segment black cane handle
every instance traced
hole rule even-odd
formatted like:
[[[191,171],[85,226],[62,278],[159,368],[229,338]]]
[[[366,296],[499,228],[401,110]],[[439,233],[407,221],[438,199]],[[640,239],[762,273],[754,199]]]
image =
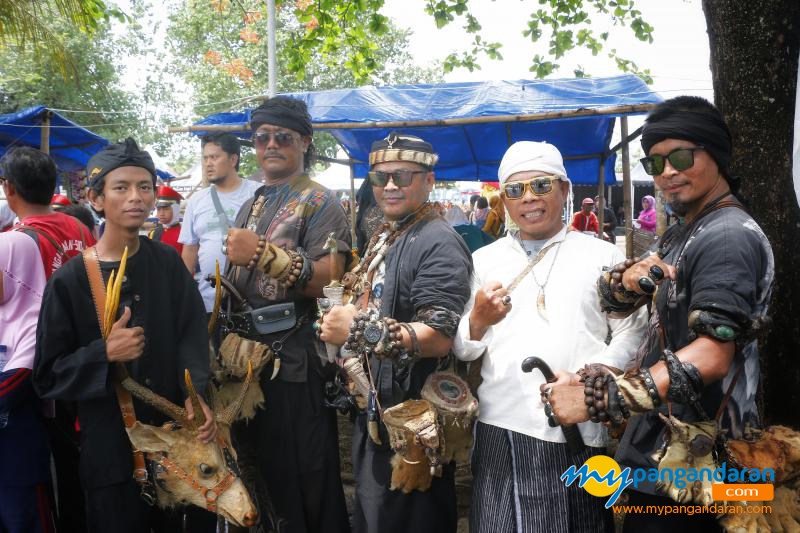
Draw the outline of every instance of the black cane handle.
[[[530,373],[535,368],[540,370],[548,383],[556,382],[557,378],[547,363],[539,357],[533,356],[525,359],[522,363],[521,368],[523,372]]]
[[[562,425],[560,426],[566,440],[568,450],[572,456],[577,455],[584,451],[585,445],[577,425]],[[528,373],[535,368],[539,369],[548,383],[556,382],[557,378],[547,363],[539,357],[534,356],[526,358],[522,363],[521,366],[522,371]]]

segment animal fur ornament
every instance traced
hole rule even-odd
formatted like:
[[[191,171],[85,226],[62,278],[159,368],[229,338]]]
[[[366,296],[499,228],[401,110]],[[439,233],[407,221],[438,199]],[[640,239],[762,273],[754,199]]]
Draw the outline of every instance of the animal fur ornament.
[[[712,421],[689,423],[682,422],[673,416],[666,417],[659,412],[659,417],[664,421],[668,428],[669,434],[669,440],[665,451],[658,461],[659,477],[660,481],[656,483],[656,489],[681,504],[711,505],[714,501],[712,495],[712,485],[719,482],[709,481],[707,477],[691,482],[683,480],[685,484],[683,488],[678,487],[672,475],[662,474],[663,469],[669,469],[673,472],[679,468],[685,469],[692,468],[699,470],[705,468],[713,471],[717,468],[713,452],[716,439],[716,423]],[[662,481],[671,479],[674,481]]]
[[[767,531],[774,533],[800,533],[800,487],[796,486],[782,486],[775,489],[773,500],[768,502],[750,502],[740,501],[727,503],[744,507],[751,505],[765,504],[771,507],[771,513],[747,513],[743,512],[731,513],[719,517],[719,524],[729,533],[759,533]]]
[[[248,363],[252,365],[253,371],[253,378],[248,387],[237,420],[250,420],[255,416],[256,410],[264,406],[264,397],[260,382],[261,371],[274,359],[273,379],[279,368],[279,361],[268,346],[253,340],[246,339],[234,333],[228,333],[219,349],[219,359],[212,357],[212,368],[215,399],[222,405],[228,405],[235,400],[240,391],[241,384],[247,374]]]
[[[438,455],[440,451],[440,432],[435,411],[427,400],[408,400],[402,403],[385,410],[383,414],[383,421],[388,431],[391,445],[396,454],[391,460],[392,468],[391,490],[400,490],[404,493],[409,493],[414,490],[425,491],[429,489],[434,475],[441,476],[441,467]]]
[[[755,468],[759,469],[770,468],[775,472],[775,484],[781,484],[800,476],[800,432],[794,430],[785,426],[770,426],[763,430],[751,432],[750,439],[732,440],[727,441],[724,446],[728,462],[739,468]]]

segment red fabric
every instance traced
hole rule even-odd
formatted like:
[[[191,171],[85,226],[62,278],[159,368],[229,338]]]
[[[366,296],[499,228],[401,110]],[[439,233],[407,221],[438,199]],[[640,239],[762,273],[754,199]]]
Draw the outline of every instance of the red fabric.
[[[591,231],[597,234],[599,227],[599,222],[596,216],[593,212],[590,212],[588,216],[581,210],[574,215],[571,226],[580,231]]]
[[[170,187],[165,185],[160,185],[157,190],[157,199],[161,200],[162,199],[175,201],[179,202],[183,200],[183,196],[179,193]]]
[[[37,235],[39,247],[44,267],[45,276],[48,280],[53,272],[59,268],[69,258],[81,254],[85,247],[93,246],[96,242],[88,228],[75,218],[65,214],[56,212],[48,215],[27,217],[20,223],[24,225],[34,227],[46,233],[61,246],[64,252],[64,256],[58,253],[55,247],[43,236]]]
[[[183,245],[178,242],[178,238],[180,234],[181,226],[177,224],[164,230],[159,241],[165,244],[169,245],[173,247],[181,254],[182,252]]]
[[[23,368],[13,374],[7,379],[0,383],[0,397],[9,394],[24,382],[31,374],[31,370]]]

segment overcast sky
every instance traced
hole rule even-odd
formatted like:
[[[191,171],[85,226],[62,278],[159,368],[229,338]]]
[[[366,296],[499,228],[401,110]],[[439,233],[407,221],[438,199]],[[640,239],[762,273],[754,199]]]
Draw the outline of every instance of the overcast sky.
[[[608,49],[616,48],[619,54],[636,62],[641,69],[648,68],[654,75],[654,89],[666,97],[685,92],[712,98],[708,40],[705,21],[700,0],[677,0],[663,1],[645,0],[636,3],[636,7],[642,11],[644,19],[655,27],[653,44],[643,43],[637,40],[630,29],[611,26],[608,16],[595,15],[591,17],[596,35],[607,30],[610,34]],[[526,29],[530,13],[539,8],[538,2],[515,0],[472,0],[469,5],[483,26],[482,35],[486,40],[502,42],[503,61],[481,60],[481,69],[471,73],[464,68],[446,75],[446,82],[532,78],[534,74],[529,71],[531,59],[535,54],[547,55],[547,42],[544,37],[535,45],[521,33]],[[415,33],[411,39],[411,51],[417,61],[423,64],[436,59],[443,59],[449,52],[467,49],[472,39],[463,30],[463,22],[455,22],[440,30],[436,28],[433,18],[424,14],[425,0],[387,0],[383,13],[391,18],[400,27],[411,29]],[[558,61],[563,67],[551,77],[573,77],[573,67],[580,65],[592,76],[610,76],[619,74],[617,67],[603,52],[594,58],[589,52],[572,53]]]
[[[595,36],[607,30],[611,35],[605,49],[616,48],[619,54],[636,62],[641,69],[649,68],[654,78],[652,88],[666,98],[680,94],[693,94],[713,99],[707,33],[700,0],[673,0],[667,1],[641,0],[635,4],[648,22],[655,27],[653,44],[637,41],[630,28],[612,27],[609,16],[591,15]],[[531,0],[471,0],[469,5],[483,27],[482,34],[485,40],[502,42],[503,61],[494,61],[481,56],[481,69],[473,72],[461,68],[444,76],[450,82],[508,79],[533,79],[533,73],[528,71],[534,54],[548,55],[546,35],[536,45],[522,35],[531,12],[539,8],[538,2]],[[436,28],[433,18],[423,12],[427,0],[387,0],[382,13],[391,18],[398,27],[411,29],[410,50],[416,62],[422,66],[444,58],[451,52],[469,49],[472,38],[463,29],[464,22],[458,20],[441,30]],[[621,73],[604,52],[594,58],[588,51],[579,51],[557,61],[562,67],[550,77],[572,77],[574,68],[579,65],[591,76],[613,76]],[[133,90],[147,65],[121,58],[128,68],[122,82]],[[153,17],[162,21],[156,37],[162,39],[168,23],[166,19],[171,1],[155,4]],[[641,123],[641,119],[632,118],[631,131]],[[124,10],[131,0],[119,0]],[[253,94],[263,94],[266,90],[254,88]]]

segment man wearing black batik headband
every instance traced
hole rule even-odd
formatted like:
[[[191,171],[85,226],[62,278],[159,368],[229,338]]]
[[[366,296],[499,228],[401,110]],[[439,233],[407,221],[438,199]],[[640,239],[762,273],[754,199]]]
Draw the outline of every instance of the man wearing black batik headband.
[[[630,417],[616,456],[621,467],[650,468],[667,453],[682,458],[683,463],[671,462],[671,468],[713,466],[714,423],[698,424],[719,414],[719,425],[729,438],[740,439],[746,426],[758,426],[756,392],[760,381],[756,336],[763,329],[774,273],[772,250],[766,236],[733,195],[737,183],[731,174],[731,135],[717,108],[701,98],[684,96],[663,102],[650,113],[643,128],[642,143],[646,155],[641,162],[682,222],[669,228],[657,245],[657,253],[617,265],[597,282],[603,308],[613,314],[624,315],[653,298],[650,328],[628,373],[609,377],[590,371],[582,384],[574,377],[575,386],[554,386],[549,398],[554,412],[562,423],[580,422],[590,418],[583,401],[585,384],[592,383],[595,391],[602,390],[606,396],[599,403],[586,396],[592,416],[617,424]],[[684,490],[671,480],[658,488],[650,480],[638,484],[637,490],[627,489],[630,504],[711,504],[710,479]],[[711,531],[718,527],[712,514],[675,514],[663,517],[644,514],[628,514],[624,531]],[[688,451],[680,452],[682,433],[692,444]],[[705,440],[710,446],[697,445]]]
[[[129,138],[97,152],[88,162],[89,197],[92,207],[106,218],[106,230],[96,246],[87,250],[88,257],[75,257],[54,273],[44,292],[39,320],[33,376],[34,386],[42,398],[75,402],[80,425],[80,463],[81,487],[73,486],[69,490],[84,490],[86,497],[87,530],[91,533],[143,533],[153,531],[179,531],[182,521],[180,513],[148,505],[140,495],[143,490],[134,478],[133,452],[114,389],[115,362],[125,366],[130,377],[171,402],[191,408],[181,376],[188,370],[198,393],[204,393],[209,374],[207,324],[198,288],[173,248],[139,235],[140,228],[155,205],[156,170],[150,155]],[[113,270],[118,272],[127,246],[127,266],[120,289],[119,316],[109,317],[113,326],[105,339],[102,335],[87,267],[93,261],[106,284]],[[136,419],[146,425],[162,425],[166,416],[136,399],[133,403]],[[206,422],[199,428],[198,439],[208,443],[216,437],[214,415],[203,402]],[[204,531],[190,521],[189,530]]]
[[[398,532],[452,532],[456,531],[455,464],[444,458],[439,465],[435,447],[422,448],[410,441],[400,450],[397,431],[388,432],[390,413],[418,403],[426,380],[436,370],[439,359],[449,355],[461,313],[469,295],[469,279],[472,268],[469,252],[461,238],[433,208],[428,198],[434,182],[433,167],[438,159],[430,144],[414,136],[391,133],[387,138],[376,141],[371,147],[369,181],[386,221],[372,236],[361,263],[344,277],[345,289],[353,294],[356,304],[335,307],[323,316],[319,337],[328,344],[340,346],[343,365],[353,381],[357,409],[353,437],[353,469],[356,485],[353,518],[353,529],[359,533]],[[420,432],[426,412],[408,422]],[[410,458],[416,452],[419,460]]]
[[[307,173],[313,152],[311,118],[303,101],[279,95],[268,100],[252,112],[251,119],[256,159],[264,173],[265,185],[256,191],[254,198],[244,203],[222,245],[231,265],[226,274],[243,299],[233,298],[234,307],[230,325],[223,322],[223,334],[236,335],[267,345],[280,361],[278,376],[270,382],[273,367],[260,373],[264,399],[263,408],[257,411],[245,446],[257,454],[260,473],[264,480],[279,521],[292,532],[350,531],[340,475],[335,411],[323,407],[325,365],[317,355],[317,343],[311,328],[316,316],[316,298],[324,296],[321,288],[342,275],[350,249],[350,236],[344,211],[333,193],[310,178]],[[332,233],[339,252],[334,261],[325,246]],[[269,515],[266,509],[262,509],[262,520]]]

